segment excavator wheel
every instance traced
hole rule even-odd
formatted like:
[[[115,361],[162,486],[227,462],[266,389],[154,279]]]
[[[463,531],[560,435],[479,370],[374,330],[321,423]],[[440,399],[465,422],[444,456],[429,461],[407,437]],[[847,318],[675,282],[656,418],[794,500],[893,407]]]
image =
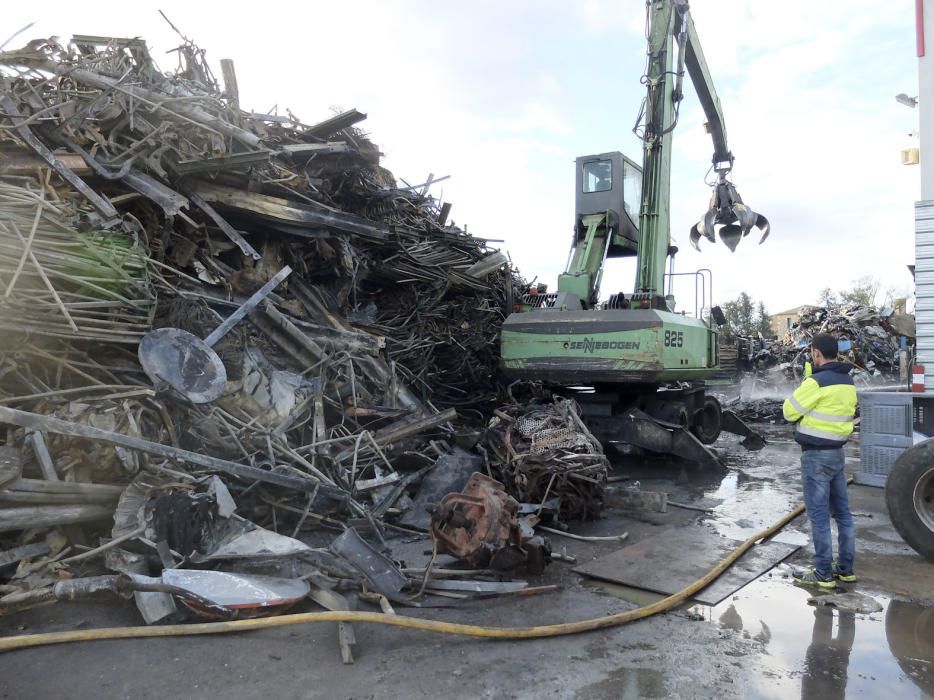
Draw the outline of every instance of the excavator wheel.
[[[719,436],[722,428],[722,413],[721,406],[718,400],[711,396],[706,396],[700,409],[696,410],[693,417],[693,424],[691,431],[698,439],[702,443],[706,445],[713,444]]]
[[[682,401],[676,401],[669,400],[665,401],[660,401],[652,405],[647,411],[652,417],[666,424],[673,426],[678,426],[686,428],[690,426],[690,416],[687,405]]]

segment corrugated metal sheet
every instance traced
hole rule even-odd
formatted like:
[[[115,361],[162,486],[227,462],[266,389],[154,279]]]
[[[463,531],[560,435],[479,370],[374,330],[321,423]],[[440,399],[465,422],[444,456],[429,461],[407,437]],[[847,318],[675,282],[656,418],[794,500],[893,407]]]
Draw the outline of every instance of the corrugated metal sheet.
[[[934,391],[934,200],[915,202],[915,239],[917,342],[917,350],[918,362],[925,366],[925,390]]]

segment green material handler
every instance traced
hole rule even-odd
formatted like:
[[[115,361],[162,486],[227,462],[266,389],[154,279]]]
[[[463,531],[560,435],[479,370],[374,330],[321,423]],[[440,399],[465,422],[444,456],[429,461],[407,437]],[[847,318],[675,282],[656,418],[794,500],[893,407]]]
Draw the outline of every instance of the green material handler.
[[[714,145],[712,170],[716,178],[708,212],[690,231],[690,241],[697,249],[700,238],[719,239],[732,250],[756,226],[762,231],[761,243],[769,234],[769,221],[745,206],[728,177],[735,159],[728,148],[722,111],[685,0],[648,0],[648,61],[643,81],[648,90],[635,130],[644,145],[642,168],[618,152],[581,157],[576,160],[576,214],[572,246],[566,272],[559,276],[557,293],[523,295],[522,311],[509,315],[502,328],[501,369],[508,378],[540,381],[576,397],[591,429],[603,442],[615,444],[624,450],[672,454],[699,462],[717,461],[709,447],[724,429],[745,436],[744,445],[755,450],[765,443],[705,390],[719,370],[718,329],[724,320],[719,307],[709,306],[713,283],[708,269],[695,273],[695,316],[677,313],[672,295],[673,262],[677,249],[670,240],[670,189],[672,133],[677,123],[684,73],[688,73],[704,110]],[[600,304],[599,292],[604,263],[609,258],[635,256],[637,267],[634,293],[616,293]]]

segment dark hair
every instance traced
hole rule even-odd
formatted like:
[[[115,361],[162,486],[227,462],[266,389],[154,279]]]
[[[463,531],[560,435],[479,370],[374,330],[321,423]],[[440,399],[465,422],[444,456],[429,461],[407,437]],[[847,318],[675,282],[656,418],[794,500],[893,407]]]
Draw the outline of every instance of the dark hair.
[[[838,353],[838,343],[836,338],[830,334],[822,333],[813,337],[811,343],[812,348],[818,350],[825,359],[829,361],[836,360]]]

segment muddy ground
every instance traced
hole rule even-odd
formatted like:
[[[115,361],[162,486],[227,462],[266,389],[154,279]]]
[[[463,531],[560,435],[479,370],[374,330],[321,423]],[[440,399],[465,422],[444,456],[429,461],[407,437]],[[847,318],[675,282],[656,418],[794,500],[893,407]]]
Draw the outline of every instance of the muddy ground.
[[[354,665],[342,665],[333,623],[220,636],[83,643],[10,652],[0,655],[0,697],[7,698],[419,698],[428,697],[597,699],[610,698],[934,698],[934,565],[920,558],[901,541],[886,516],[882,489],[851,486],[851,508],[856,515],[859,583],[846,588],[872,596],[883,608],[881,612],[859,615],[807,604],[813,592],[794,585],[788,577],[792,566],[809,563],[807,519],[799,516],[776,539],[805,547],[716,606],[692,605],[622,627],[570,637],[516,642],[493,642],[378,626],[356,625],[357,651]],[[787,428],[768,428],[770,444],[759,453],[745,453],[728,435],[717,442],[730,469],[721,472],[668,464],[644,466],[617,464],[617,472],[646,489],[669,492],[671,500],[710,509],[709,514],[672,507],[665,513],[635,514],[609,511],[601,521],[574,526],[579,534],[605,535],[629,532],[628,545],[672,527],[705,527],[741,540],[766,527],[800,503],[798,451]],[[563,622],[607,615],[659,599],[657,594],[598,583],[574,574],[569,564],[553,563],[543,576],[529,579],[532,585],[561,584],[560,592],[532,597],[471,601],[450,609],[404,611],[412,615],[484,625],[521,626]],[[132,603],[53,605],[0,619],[1,635],[141,623]],[[554,537],[552,544],[583,562],[618,550],[620,543],[588,543]],[[393,542],[409,566],[426,561],[427,540]],[[849,470],[858,470],[858,446],[850,445]]]

